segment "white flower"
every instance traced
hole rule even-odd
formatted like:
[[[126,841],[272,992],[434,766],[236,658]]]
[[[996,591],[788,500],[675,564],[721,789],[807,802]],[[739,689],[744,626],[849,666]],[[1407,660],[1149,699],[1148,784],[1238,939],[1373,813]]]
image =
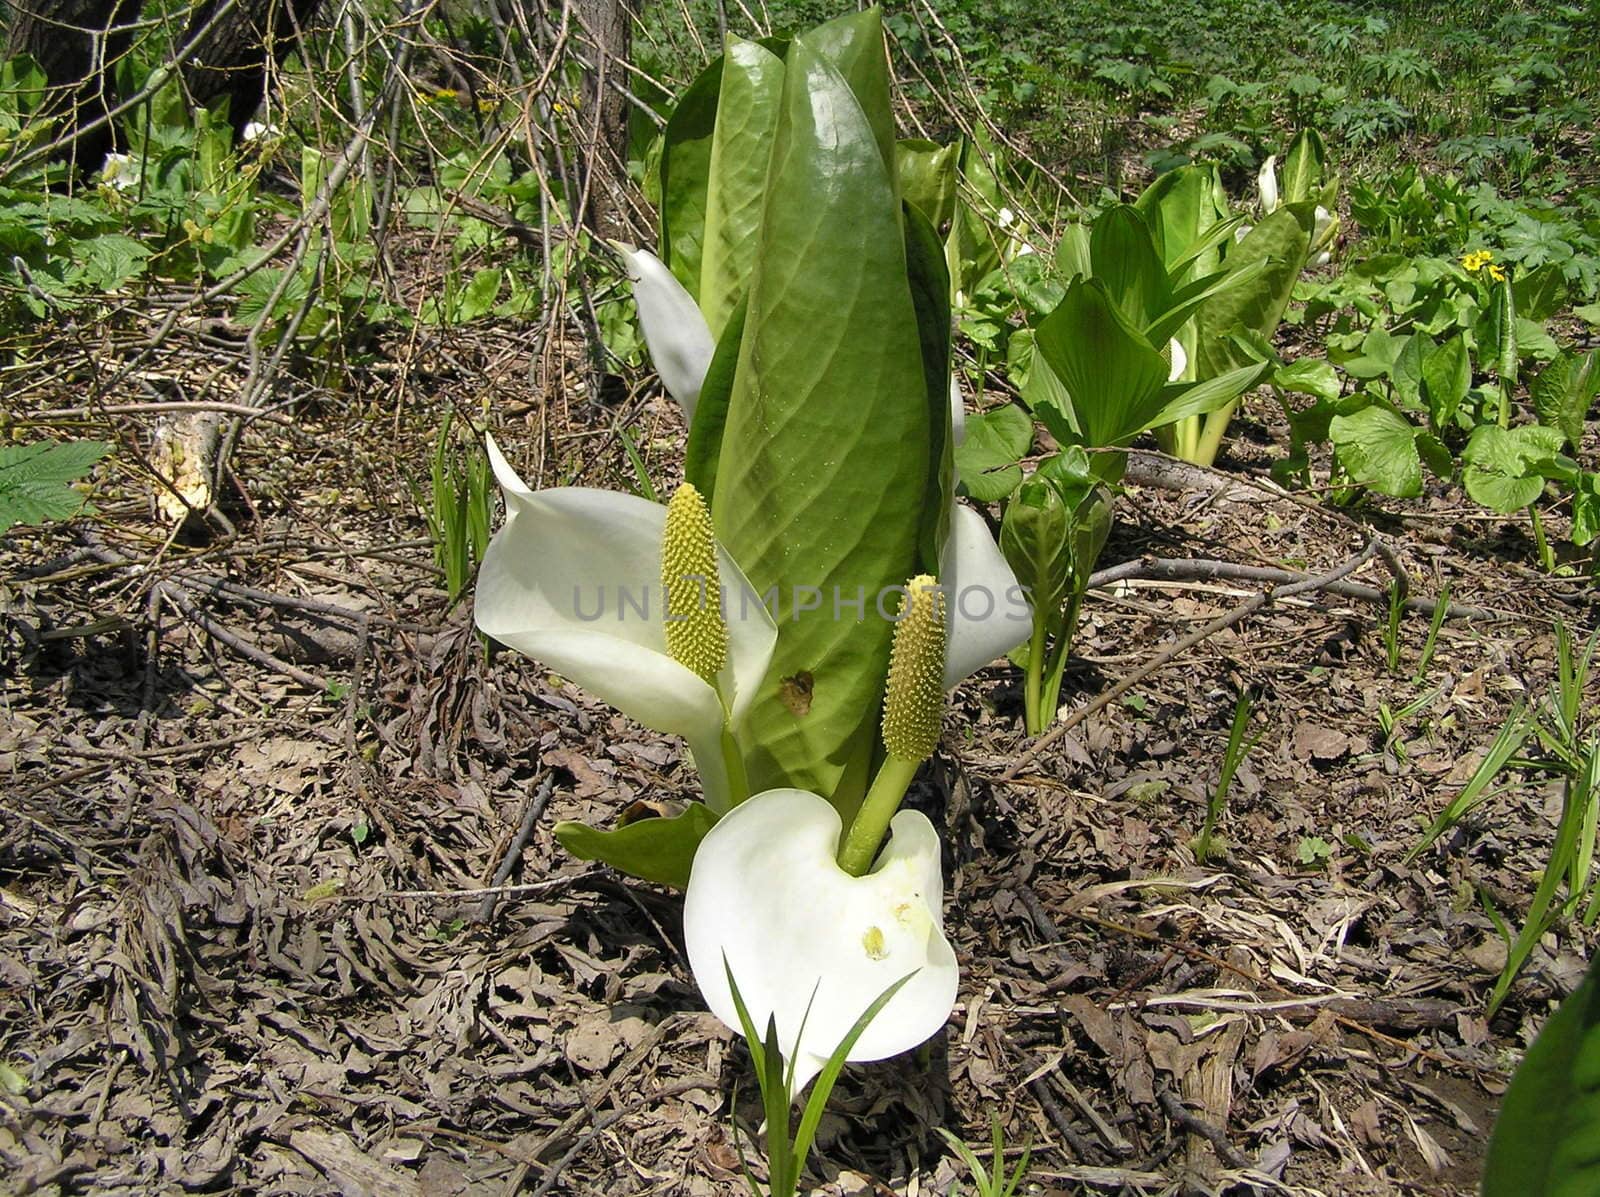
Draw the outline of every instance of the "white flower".
[[[281,131],[275,124],[251,121],[244,126],[241,135],[241,141],[248,142],[277,138],[281,135]]]
[[[688,961],[711,1011],[735,1032],[741,1028],[726,975],[730,971],[759,1034],[765,1034],[769,1017],[775,1021],[781,1051],[794,1065],[793,1099],[816,1074],[871,1003],[900,978],[915,974],[868,1026],[846,1057],[854,1062],[882,1059],[916,1047],[943,1026],[955,1002],[958,978],[957,960],[942,931],[942,884],[937,833],[924,815],[903,809],[891,821],[891,837],[870,873],[851,877],[836,862],[841,832],[840,815],[827,800],[803,790],[777,789],[753,797],[722,818],[699,845],[685,898],[684,923]]]
[[[770,616],[733,559],[717,546],[728,638],[727,662],[712,684],[672,657],[666,646],[661,570],[666,507],[638,497],[591,488],[528,489],[490,438],[487,450],[506,501],[506,522],[488,546],[479,572],[475,600],[475,623],[485,634],[537,660],[648,727],[684,738],[694,756],[708,805],[719,814],[730,806],[730,784],[722,751],[724,727],[738,726],[767,670],[777,633]]]
[[[102,179],[105,184],[117,190],[128,190],[137,188],[140,182],[141,171],[139,162],[127,154],[114,152],[107,154],[101,170]]]
[[[952,506],[948,531],[940,552],[938,581],[946,596],[948,638],[946,646],[944,683],[947,690],[1026,640],[1031,631],[1031,616],[1014,574],[980,513],[958,503]]]
[[[1276,155],[1270,155],[1259,170],[1258,183],[1263,214],[1270,214],[1279,207],[1279,193],[1276,175]]]
[[[1181,380],[1187,367],[1188,361],[1186,352],[1180,341],[1174,337],[1169,340],[1170,359],[1169,382],[1176,382]]]
[[[998,213],[998,224],[1000,228],[1004,229],[1009,227],[1016,219],[1015,215],[1009,207],[1002,207]]]
[[[662,261],[652,253],[619,243],[612,243],[623,258],[632,284],[642,329],[652,361],[667,390],[682,406],[686,422],[692,421],[695,405],[716,346],[708,325],[693,298]]]

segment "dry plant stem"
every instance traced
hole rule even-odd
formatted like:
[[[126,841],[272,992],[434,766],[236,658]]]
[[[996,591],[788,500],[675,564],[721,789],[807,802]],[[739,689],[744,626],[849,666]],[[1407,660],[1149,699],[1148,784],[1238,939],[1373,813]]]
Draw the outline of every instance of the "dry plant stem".
[[[483,924],[492,921],[502,893],[500,888],[510,875],[534,828],[549,803],[554,790],[554,774],[547,774],[534,795],[525,802],[524,810],[518,829],[494,872],[489,893],[485,894],[473,920]]]
[[[1254,566],[1213,559],[1144,558],[1115,565],[1095,572],[1089,579],[1089,589],[1095,589],[1130,580],[1205,581],[1224,579],[1266,583],[1272,585],[1294,584],[1305,580],[1311,575],[1281,568]],[[1340,579],[1321,588],[1341,596],[1386,603],[1390,600],[1386,589]],[[1452,602],[1447,607],[1447,617],[1478,620],[1503,620],[1511,617],[1486,608]],[[1437,600],[1413,596],[1405,599],[1405,609],[1432,615],[1439,606]]]
[[[216,640],[248,660],[277,672],[315,691],[322,692],[328,688],[323,680],[281,659],[223,627],[198,608],[184,589],[173,582],[163,581],[156,584],[158,592],[188,619]]]
[[[1011,781],[1046,748],[1061,739],[1082,722],[1190,648],[1236,624],[1276,599],[1325,588],[1352,573],[1373,556],[1378,555],[1378,538],[1373,538],[1361,552],[1327,574],[1306,578],[1273,591],[1265,591],[1247,599],[1232,610],[1179,640],[1036,740],[999,777],[1000,782]]]
[[[1205,1139],[1225,1164],[1236,1170],[1250,1172],[1254,1171],[1254,1164],[1245,1156],[1231,1145],[1224,1130],[1214,1126],[1187,1109],[1177,1095],[1170,1090],[1164,1090],[1160,1096],[1160,1103],[1171,1119],[1184,1129]]]
[[[1070,1120],[1050,1091],[1044,1077],[1038,1077],[1029,1082],[1029,1087],[1044,1112],[1080,1162],[1092,1163],[1096,1155],[1089,1141],[1071,1125]]]

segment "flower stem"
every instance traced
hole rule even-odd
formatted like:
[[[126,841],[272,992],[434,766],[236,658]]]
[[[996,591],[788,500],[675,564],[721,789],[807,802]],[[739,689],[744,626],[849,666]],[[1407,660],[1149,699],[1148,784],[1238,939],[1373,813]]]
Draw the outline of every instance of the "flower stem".
[[[748,776],[741,751],[731,731],[725,724],[721,736],[721,753],[729,782],[729,808],[739,805],[750,796]]]
[[[885,759],[846,836],[838,858],[839,866],[852,876],[864,876],[875,859],[887,828],[915,774],[920,762],[906,760],[890,754]]]

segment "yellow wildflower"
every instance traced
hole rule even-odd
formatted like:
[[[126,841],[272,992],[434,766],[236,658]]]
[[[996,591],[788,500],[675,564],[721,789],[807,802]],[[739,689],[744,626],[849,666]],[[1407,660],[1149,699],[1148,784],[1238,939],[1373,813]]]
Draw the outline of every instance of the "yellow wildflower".
[[[455,101],[459,98],[459,94],[458,90],[451,88],[441,88],[434,91],[428,101],[434,103],[448,101]]]
[[[1492,252],[1485,250],[1477,250],[1465,254],[1461,259],[1462,266],[1470,273],[1476,273],[1493,262]]]
[[[1496,282],[1505,282],[1506,274],[1504,270],[1501,266],[1492,263],[1487,266],[1487,270],[1491,278]]]

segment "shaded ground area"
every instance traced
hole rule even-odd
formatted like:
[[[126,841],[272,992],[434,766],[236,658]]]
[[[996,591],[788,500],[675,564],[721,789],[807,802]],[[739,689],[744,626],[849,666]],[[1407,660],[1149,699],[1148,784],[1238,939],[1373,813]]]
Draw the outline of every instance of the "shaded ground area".
[[[92,423],[122,442],[96,518],[0,540],[4,725],[0,732],[0,1187],[19,1193],[718,1194],[736,1192],[735,1106],[746,1146],[758,1119],[745,1051],[702,1009],[681,957],[678,898],[564,857],[548,831],[557,818],[607,819],[635,799],[678,801],[696,786],[678,744],[642,731],[524,658],[486,651],[442,590],[412,497],[446,404],[490,395],[498,435],[533,482],[629,486],[633,472],[616,429],[629,424],[658,486],[671,481],[681,430],[664,400],[634,395],[613,408],[539,397],[513,335],[446,369],[419,347],[402,373],[303,397],[293,423],[257,422],[241,441],[235,537],[193,530],[169,538],[136,465],[145,425]],[[1537,576],[1516,530],[1439,497],[1367,524],[1265,486],[1150,466],[1121,502],[1105,565],[1146,556],[1216,558],[1320,573],[1351,557],[1379,530],[1425,597],[1450,582],[1453,602],[1499,617],[1448,620],[1419,683],[1426,614],[1404,619],[1398,675],[1387,667],[1381,604],[1318,593],[1282,600],[1202,642],[1026,761],[1016,672],[996,664],[956,695],[941,751],[913,794],[947,833],[948,924],[964,970],[959,1004],[944,1034],[921,1053],[845,1076],[822,1130],[818,1181],[837,1193],[946,1193],[964,1174],[935,1128],[983,1143],[994,1111],[1013,1150],[1032,1139],[1035,1181],[1054,1192],[1154,1193],[1224,1190],[1248,1168],[1267,1174],[1262,1192],[1469,1194],[1509,1064],[1582,967],[1578,928],[1548,938],[1497,1018],[1483,1008],[1506,952],[1481,899],[1517,925],[1549,850],[1559,784],[1528,769],[1413,865],[1403,859],[1518,702],[1541,702],[1555,676],[1552,616],[1588,633],[1596,615],[1581,585]],[[1224,581],[1125,583],[1092,596],[1067,687],[1074,707],[1257,591]],[[1197,865],[1190,844],[1214,785],[1236,696],[1246,688],[1259,735],[1220,821],[1228,855]],[[1264,479],[1268,455],[1247,427],[1232,469]],[[1386,737],[1378,713],[1437,693]],[[1388,585],[1376,559],[1352,580]]]

